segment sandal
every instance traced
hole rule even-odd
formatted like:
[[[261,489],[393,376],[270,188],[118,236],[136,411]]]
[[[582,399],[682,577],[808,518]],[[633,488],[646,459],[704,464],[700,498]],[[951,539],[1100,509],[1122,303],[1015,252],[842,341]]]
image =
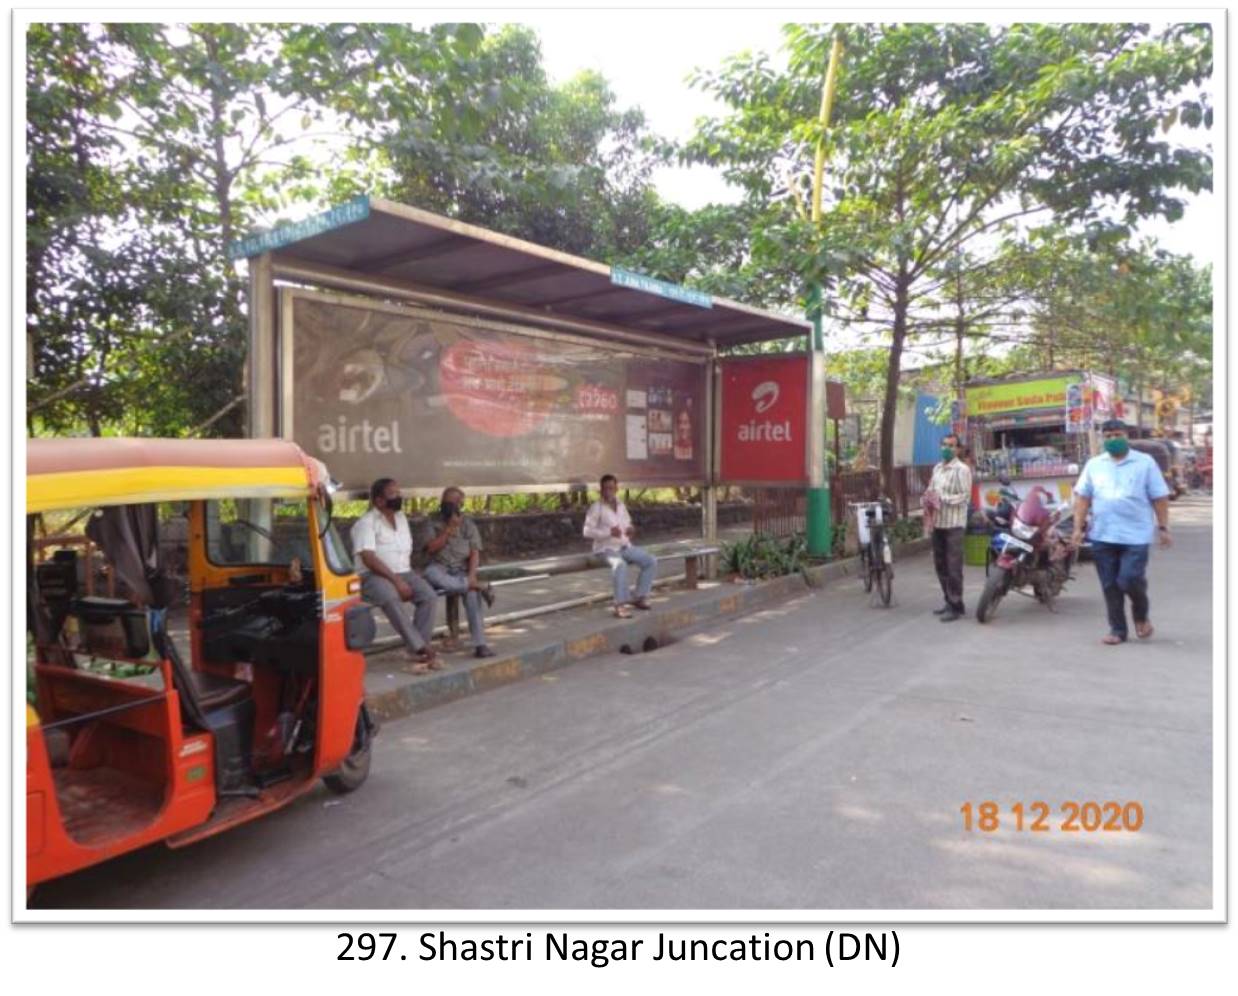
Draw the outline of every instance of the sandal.
[[[626,619],[632,618],[632,611],[628,606],[623,605],[614,607],[614,614],[617,618]]]
[[[1103,637],[1101,641],[1103,645],[1118,645],[1126,642],[1126,637],[1111,633]]]
[[[1151,638],[1155,631],[1151,623],[1145,622],[1135,624],[1136,635],[1139,639],[1144,640]]]
[[[652,607],[646,599],[642,598],[637,600],[632,603],[637,609],[645,611],[650,610]]]

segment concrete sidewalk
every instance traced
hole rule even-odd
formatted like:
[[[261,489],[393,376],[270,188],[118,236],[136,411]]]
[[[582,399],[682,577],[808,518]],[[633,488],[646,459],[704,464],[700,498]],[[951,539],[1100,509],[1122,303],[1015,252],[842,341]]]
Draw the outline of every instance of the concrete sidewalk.
[[[797,574],[757,583],[703,582],[697,590],[688,590],[676,583],[677,562],[658,564],[665,584],[655,589],[650,612],[635,612],[632,620],[614,618],[607,601],[489,627],[486,636],[497,657],[476,660],[468,648],[443,655],[444,670],[415,676],[402,647],[369,655],[366,682],[366,702],[378,718],[389,721],[449,701],[607,653],[643,653],[728,620],[788,600],[826,582],[855,572],[857,560],[850,558],[810,568],[804,576]],[[572,593],[609,592],[609,570],[603,568],[516,586],[526,604],[535,605],[570,598]],[[896,561],[928,549],[926,539],[895,547]]]

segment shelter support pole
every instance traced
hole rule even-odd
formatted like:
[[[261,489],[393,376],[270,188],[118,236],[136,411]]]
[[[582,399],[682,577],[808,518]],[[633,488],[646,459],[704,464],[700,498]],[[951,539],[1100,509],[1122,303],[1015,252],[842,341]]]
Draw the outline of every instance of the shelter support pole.
[[[718,454],[717,409],[719,393],[719,370],[716,358],[716,344],[710,339],[710,346],[715,349],[715,357],[707,362],[705,420],[703,437],[705,442],[705,470],[706,482],[702,489],[702,534],[704,542],[709,545],[716,545],[718,541]],[[705,577],[713,581],[717,576],[717,557],[712,555],[704,559]]]
[[[274,278],[271,253],[267,252],[248,260],[249,276],[249,291],[248,300],[249,322],[247,406],[248,410],[248,437],[253,438],[270,438],[276,436],[276,405],[275,362],[277,347],[276,335]],[[252,501],[245,517],[261,529],[270,532],[273,522],[273,514],[270,501]],[[270,559],[269,541],[259,531],[250,531],[247,537],[248,557],[255,562],[263,562]]]
[[[811,290],[809,318],[812,322],[811,375],[808,418],[809,426],[808,478],[810,483],[807,491],[806,512],[807,549],[810,556],[825,557],[830,553],[833,543],[830,491],[825,456],[826,397],[824,344],[822,326],[822,293],[820,287]]]
[[[263,253],[248,260],[249,276],[248,309],[249,315],[248,366],[248,434],[250,438],[269,438],[274,436],[276,428],[275,393],[275,359],[276,351],[274,278],[271,253]]]

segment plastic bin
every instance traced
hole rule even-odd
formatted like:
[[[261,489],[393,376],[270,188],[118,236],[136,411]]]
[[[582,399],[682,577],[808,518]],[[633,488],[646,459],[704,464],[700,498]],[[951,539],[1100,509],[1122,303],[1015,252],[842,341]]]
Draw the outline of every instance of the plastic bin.
[[[990,535],[986,533],[969,533],[964,535],[964,563],[969,566],[975,566],[984,567],[986,563],[987,553],[990,543]]]

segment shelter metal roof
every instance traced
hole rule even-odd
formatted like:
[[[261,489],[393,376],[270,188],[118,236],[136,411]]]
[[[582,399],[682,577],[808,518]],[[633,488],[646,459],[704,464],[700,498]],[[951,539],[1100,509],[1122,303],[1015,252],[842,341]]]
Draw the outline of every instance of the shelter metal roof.
[[[231,247],[233,256],[250,256],[266,250],[275,250],[277,259],[325,266],[362,276],[398,281],[563,318],[599,323],[698,344],[712,340],[720,347],[806,335],[811,327],[808,322],[625,272],[611,266],[384,199],[363,196],[315,219],[245,239]]]

